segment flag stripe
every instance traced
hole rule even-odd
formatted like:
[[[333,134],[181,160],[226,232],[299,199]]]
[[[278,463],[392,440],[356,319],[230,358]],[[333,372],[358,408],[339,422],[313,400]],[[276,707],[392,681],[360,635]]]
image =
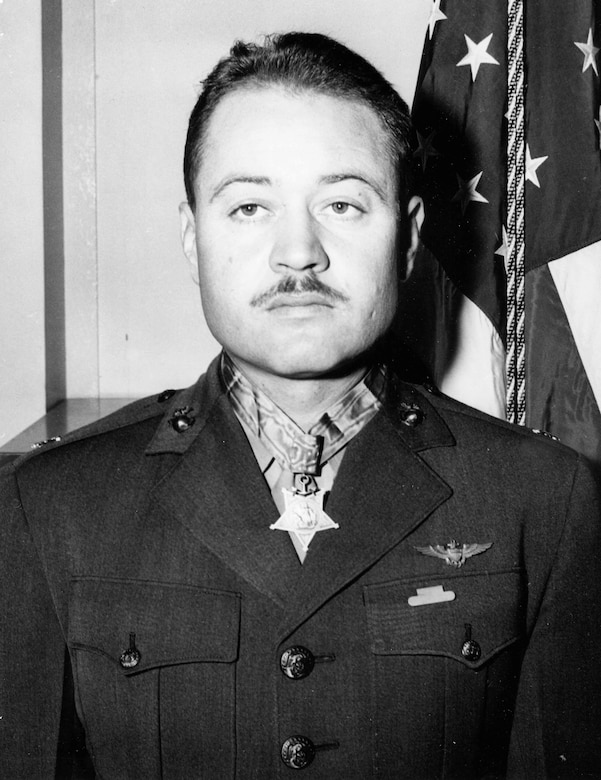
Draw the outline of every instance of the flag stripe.
[[[505,418],[505,350],[502,340],[486,314],[459,290],[441,265],[425,246],[420,245],[413,274],[401,287],[396,329],[399,338],[428,365],[430,376],[444,393],[499,418]]]
[[[595,243],[561,259],[548,264],[572,333],[574,341],[597,403],[597,407],[601,408],[601,271],[601,243]]]
[[[529,272],[527,276],[529,308],[528,348],[528,363],[531,380],[528,384],[528,407],[527,424],[550,432],[594,461],[601,464],[601,415],[574,340],[572,332],[549,268],[546,264]]]

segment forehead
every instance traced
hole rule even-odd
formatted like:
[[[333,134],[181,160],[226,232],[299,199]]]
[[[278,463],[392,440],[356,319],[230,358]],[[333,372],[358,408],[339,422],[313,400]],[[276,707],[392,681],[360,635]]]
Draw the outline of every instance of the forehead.
[[[271,179],[297,177],[304,181],[310,176],[335,174],[338,168],[352,166],[365,169],[394,188],[396,178],[393,165],[389,132],[372,108],[363,102],[310,91],[295,91],[279,86],[241,88],[227,95],[218,103],[205,130],[200,169],[196,184],[197,192],[214,179],[232,173],[267,176]]]

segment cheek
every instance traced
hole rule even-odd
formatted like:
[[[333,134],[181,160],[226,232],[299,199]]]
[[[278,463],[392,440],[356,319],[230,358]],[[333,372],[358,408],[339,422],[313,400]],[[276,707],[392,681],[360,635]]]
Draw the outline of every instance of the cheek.
[[[375,279],[373,275],[370,280],[371,284],[368,285],[366,280],[365,288],[370,290],[369,297],[367,301],[370,311],[370,320],[375,324],[380,324],[386,327],[392,320],[396,311],[398,300],[398,275],[396,269],[396,264],[392,266],[385,266],[380,269],[378,274],[374,269]]]
[[[201,287],[205,289],[206,293],[217,298],[220,294],[231,291],[236,275],[234,268],[235,257],[232,252],[215,252],[215,250],[205,244],[204,247],[200,245],[198,250],[199,264],[199,280]]]
[[[232,301],[232,293],[230,289],[230,284],[228,280],[228,274],[222,271],[229,269],[229,264],[224,258],[224,262],[218,266],[201,262],[199,270],[199,285],[202,304],[205,316],[221,316],[228,308],[228,303]]]
[[[384,329],[389,326],[393,319],[397,308],[397,295],[389,289],[385,289],[372,301],[372,305],[369,316],[371,321],[374,326],[380,329]]]
[[[398,273],[396,260],[385,258],[385,260],[379,264],[371,266],[368,273],[363,277],[363,288],[373,299],[375,304],[390,304],[394,305],[396,303],[398,288]]]

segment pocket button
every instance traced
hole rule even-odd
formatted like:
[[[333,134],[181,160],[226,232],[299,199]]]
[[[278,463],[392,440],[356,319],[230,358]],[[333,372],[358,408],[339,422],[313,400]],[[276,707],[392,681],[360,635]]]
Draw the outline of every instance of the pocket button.
[[[479,644],[475,640],[469,639],[464,642],[462,646],[461,653],[464,658],[469,661],[474,662],[478,661],[481,656],[481,648]]]

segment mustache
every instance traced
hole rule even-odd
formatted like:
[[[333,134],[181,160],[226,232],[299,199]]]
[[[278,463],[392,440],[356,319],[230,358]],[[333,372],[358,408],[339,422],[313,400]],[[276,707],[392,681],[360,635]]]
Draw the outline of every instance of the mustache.
[[[316,293],[331,301],[345,303],[349,301],[347,296],[322,282],[317,276],[314,271],[310,271],[301,277],[293,276],[288,276],[283,278],[275,285],[266,291],[252,298],[250,306],[259,307],[266,305],[275,297],[283,294]]]

